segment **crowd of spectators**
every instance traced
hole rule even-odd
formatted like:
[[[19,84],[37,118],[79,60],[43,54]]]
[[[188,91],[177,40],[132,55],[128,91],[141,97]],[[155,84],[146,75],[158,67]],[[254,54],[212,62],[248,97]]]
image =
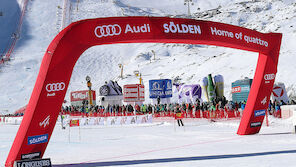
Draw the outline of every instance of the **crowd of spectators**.
[[[198,100],[194,103],[186,103],[178,104],[180,103],[158,104],[145,104],[139,105],[137,104],[133,105],[127,104],[129,105],[108,105],[107,107],[95,105],[95,106],[88,107],[88,105],[78,106],[63,106],[61,113],[64,114],[76,115],[91,116],[112,116],[131,115],[152,114],[156,117],[167,116],[173,116],[176,111],[177,107],[179,108],[184,115],[184,117],[197,118],[208,118],[217,117],[221,118],[230,117],[240,117],[245,106],[246,102],[238,103],[226,100],[226,98],[222,98],[220,99],[215,99],[212,103],[206,102],[202,102]]]
[[[170,116],[174,116],[177,107],[179,107],[185,117],[196,118],[221,118],[240,117],[246,105],[246,101],[240,102],[235,102],[226,100],[226,98],[218,98],[211,102],[202,102],[198,100],[194,103],[185,103],[153,104],[147,104],[137,105],[139,104],[131,105],[132,104],[124,105],[108,105],[107,107],[101,106],[92,106],[88,109],[88,105],[78,106],[63,106],[61,113],[66,114],[78,115],[89,116],[112,116],[133,115],[152,114],[156,117]],[[281,117],[280,110],[280,105],[295,105],[296,103],[293,99],[288,104],[283,101],[274,101],[270,101],[268,109],[268,114],[277,117]]]
[[[238,102],[229,101],[224,98],[220,99],[215,99],[212,103],[206,102],[202,102],[198,100],[194,103],[186,103],[152,104],[145,104],[139,105],[137,104],[133,105],[129,104],[125,105],[113,105],[103,106],[97,105],[89,107],[87,104],[80,106],[62,106],[61,114],[68,114],[76,116],[100,116],[104,117],[109,116],[120,116],[133,115],[152,114],[156,117],[170,116],[173,117],[176,111],[177,106],[185,116],[183,117],[202,118],[208,118],[215,117],[219,118],[240,117],[246,105],[246,101],[241,102],[237,103]],[[287,103],[283,101],[271,101],[270,99],[268,110],[269,115],[272,115],[276,117],[281,117],[281,110],[280,106],[285,105],[296,105],[296,101],[292,100]],[[25,113],[16,113],[14,114],[7,114],[1,116],[23,116]]]

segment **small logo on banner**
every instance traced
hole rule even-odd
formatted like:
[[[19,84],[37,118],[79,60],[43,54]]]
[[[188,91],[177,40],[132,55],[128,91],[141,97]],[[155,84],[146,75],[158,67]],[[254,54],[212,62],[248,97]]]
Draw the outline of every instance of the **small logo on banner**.
[[[152,90],[163,90],[158,82],[154,82],[152,86]]]
[[[172,85],[171,82],[168,81],[167,84],[167,89],[172,89]]]
[[[267,102],[267,96],[265,96],[263,100],[261,102],[262,105],[265,105]]]
[[[51,161],[48,157],[48,159],[43,159],[27,160],[15,161],[15,162],[14,166],[19,167],[49,167],[53,166],[51,165]]]
[[[275,79],[275,74],[273,73],[269,74],[265,74],[264,77],[265,83],[270,83],[270,81]]]
[[[51,92],[60,91],[65,89],[65,83],[63,82],[59,82],[61,83],[51,83],[46,85],[46,88],[47,92]]]
[[[121,34],[122,33],[122,29],[120,25],[116,24],[112,24],[114,25],[107,25],[97,26],[94,31],[95,36],[99,38],[111,36],[117,36]],[[130,33],[147,33],[151,32],[150,30],[150,26],[149,24],[135,25],[126,24],[126,25],[125,29],[123,33],[125,34]]]
[[[46,134],[42,135],[32,136],[28,137],[28,145],[37,144],[45,143],[48,142],[48,134]]]
[[[237,87],[233,87],[231,91],[233,93],[237,93],[241,92],[241,87],[239,86],[235,86]]]
[[[34,152],[36,153],[22,154],[21,156],[21,160],[30,159],[42,158],[41,157],[41,152]]]
[[[274,96],[274,97],[278,97],[276,98],[281,97],[284,95],[284,89],[281,87],[277,86],[273,88],[272,93]]]
[[[249,125],[252,127],[260,127],[261,126],[261,122],[254,122]]]
[[[94,31],[95,35],[99,38],[104,37],[118,35],[120,35],[122,30],[120,26],[117,24],[113,24],[115,25],[107,25],[97,26]]]
[[[261,116],[265,116],[265,110],[255,110],[254,113],[255,118],[256,117]]]
[[[43,121],[39,123],[39,126],[42,127],[43,125],[44,128],[49,125],[50,116],[47,116]]]
[[[56,95],[55,92],[61,91],[65,89],[65,85],[66,86],[64,82],[59,82],[61,83],[50,83],[45,86],[47,87],[45,87],[47,92],[48,92],[47,96],[50,97],[50,96],[54,96]]]

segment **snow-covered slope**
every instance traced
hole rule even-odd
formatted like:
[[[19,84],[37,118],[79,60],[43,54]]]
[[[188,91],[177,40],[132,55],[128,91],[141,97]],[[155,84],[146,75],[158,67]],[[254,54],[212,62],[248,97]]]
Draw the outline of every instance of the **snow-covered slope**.
[[[225,77],[226,91],[226,96],[230,97],[230,86],[233,81],[247,77],[253,77],[257,59],[257,53],[248,52],[226,48],[211,46],[172,44],[155,44],[122,44],[98,46],[88,49],[79,59],[74,69],[66,98],[69,102],[69,91],[86,89],[85,75],[89,75],[92,79],[94,89],[97,90],[106,80],[115,79],[122,85],[129,83],[135,83],[139,80],[134,76],[133,71],[138,69],[142,74],[145,86],[148,87],[148,80],[160,78],[180,78],[183,83],[200,83],[201,79],[208,74],[221,74]],[[64,4],[59,0],[49,1],[30,1],[24,20],[28,24],[22,31],[21,38],[13,55],[13,60],[0,69],[0,86],[1,90],[0,99],[0,113],[12,112],[28,103],[36,78],[44,52],[51,41],[58,32],[57,28],[61,19],[61,10]],[[296,33],[296,3],[292,0],[277,1],[273,0],[263,0],[256,2],[245,0],[223,0],[219,1],[197,0],[191,8],[192,18],[216,21],[245,27],[264,32],[283,32],[283,39],[277,76],[276,81],[284,82],[290,91],[296,88],[294,74],[296,70],[294,62],[296,50],[294,46]],[[181,17],[187,17],[187,7],[183,4],[183,0],[98,0],[70,0],[69,13],[66,22],[71,22],[83,19],[90,18],[120,16],[134,16],[139,15]],[[119,79],[120,70],[118,66],[119,62],[124,64],[124,79]],[[157,54],[154,61],[152,50]],[[145,102],[150,102],[148,98]],[[145,96],[148,97],[148,91]]]
[[[0,56],[6,52],[11,41],[12,34],[16,31],[17,27],[18,20],[21,13],[20,8],[18,1],[14,0],[3,0],[5,1],[0,1],[0,44]]]

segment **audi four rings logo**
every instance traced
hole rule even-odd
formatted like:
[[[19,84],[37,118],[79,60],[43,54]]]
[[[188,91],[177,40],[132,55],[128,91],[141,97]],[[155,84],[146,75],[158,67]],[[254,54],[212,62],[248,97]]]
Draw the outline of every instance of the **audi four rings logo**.
[[[121,34],[121,27],[117,24],[113,24],[115,25],[106,25],[98,26],[96,27],[94,33],[95,31],[95,34],[98,38],[110,36],[119,35]]]
[[[60,91],[65,89],[65,83],[63,82],[59,82],[61,83],[51,83],[46,85],[46,88],[47,92],[51,92]]]
[[[273,74],[265,74],[264,77],[265,80],[273,80],[275,78],[275,74],[271,73]]]

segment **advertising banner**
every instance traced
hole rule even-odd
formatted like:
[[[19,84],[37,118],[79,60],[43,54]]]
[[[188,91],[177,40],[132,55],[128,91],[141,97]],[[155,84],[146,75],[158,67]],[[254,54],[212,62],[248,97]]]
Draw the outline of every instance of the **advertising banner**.
[[[44,159],[29,159],[17,161],[15,161],[14,166],[17,167],[52,167],[51,160],[48,158]]]
[[[208,84],[207,91],[209,98],[209,102],[213,102],[216,97],[216,95],[215,86],[213,82],[212,75],[210,74],[208,74]]]
[[[123,89],[124,95],[123,93],[124,102],[141,102],[145,100],[145,92],[144,85],[140,84],[131,84],[127,85],[124,85],[124,91]]]
[[[88,94],[89,96],[88,90],[82,90],[80,91],[74,91],[70,93],[70,97],[71,105],[77,106],[81,106],[83,105],[83,101],[88,101]],[[92,93],[93,104],[96,105],[96,92],[93,90],[91,91]]]
[[[164,82],[165,82],[164,86],[165,98],[168,98],[172,97],[172,80],[170,79],[165,79]]]
[[[159,80],[149,80],[149,88],[150,98],[168,98],[172,97],[172,81],[169,79],[163,79]]]
[[[271,97],[273,101],[277,100],[278,102],[285,101],[283,102],[288,103],[289,99],[287,93],[287,91],[286,91],[284,83],[282,83],[278,82],[280,83],[275,83],[272,91],[272,97]]]
[[[232,101],[236,102],[240,102],[247,101],[251,87],[252,81],[252,79],[251,79],[246,78],[242,80],[238,80],[232,83],[231,94],[232,92]]]
[[[214,76],[214,81],[215,85],[216,93],[217,96],[222,98],[224,95],[224,79],[222,75],[219,74]]]
[[[192,85],[182,85],[177,88],[179,88],[178,93],[180,103],[181,102],[190,102],[194,103],[196,99],[200,99],[201,98],[202,90],[200,85],[198,84],[194,84]]]
[[[204,96],[205,97],[208,102],[209,100],[209,98],[207,90],[208,86],[208,81],[207,77],[204,77],[202,81],[202,88]]]
[[[149,80],[149,92],[150,96],[148,97],[152,98],[156,98],[160,97],[161,98],[165,98],[164,89],[164,84],[163,80]]]
[[[75,118],[75,120],[70,119],[68,120],[70,127],[77,126],[81,126],[100,125],[126,125],[137,124],[152,123],[153,119],[152,114],[146,114],[148,115],[143,115],[127,116],[109,117],[97,117],[79,118]]]

